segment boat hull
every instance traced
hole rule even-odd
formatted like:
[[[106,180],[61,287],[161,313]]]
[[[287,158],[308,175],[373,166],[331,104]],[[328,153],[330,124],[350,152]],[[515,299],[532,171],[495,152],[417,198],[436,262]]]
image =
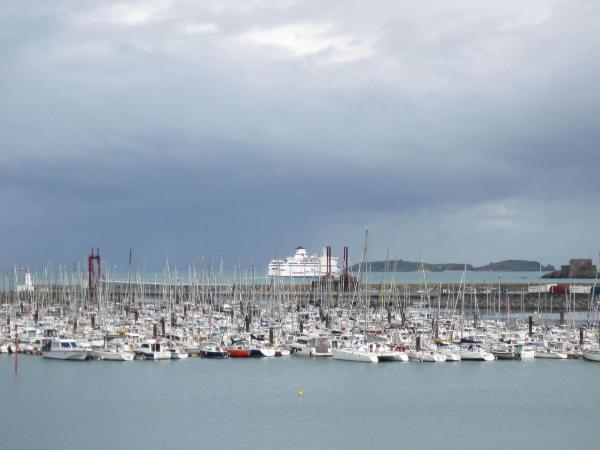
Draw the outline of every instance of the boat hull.
[[[379,360],[377,354],[373,353],[350,349],[333,349],[332,354],[333,359],[339,360],[359,362],[377,363]]]
[[[171,352],[138,352],[138,355],[142,357],[143,359],[148,360],[170,360],[171,358]]]
[[[397,351],[386,351],[377,353],[376,354],[380,362],[397,361],[406,362],[408,361],[408,357],[405,353]]]
[[[88,355],[88,351],[42,351],[42,356],[47,359],[67,360],[74,361],[82,361],[87,359]]]
[[[501,360],[520,360],[520,354],[519,354],[515,352],[505,352],[501,351],[497,352],[493,351],[492,353],[496,359]]]
[[[524,360],[534,359],[535,355],[535,351],[531,350],[522,350],[519,354],[519,359]]]
[[[600,362],[600,351],[587,351],[583,350],[582,355],[584,359],[589,361]]]
[[[93,359],[96,359],[106,361],[132,361],[136,355],[132,352],[115,352],[94,350],[94,351],[89,352],[89,356]]]
[[[204,358],[219,359],[224,359],[229,358],[229,354],[227,351],[207,350],[200,350],[199,352],[200,356]]]
[[[234,358],[247,358],[251,356],[251,351],[248,349],[228,349],[227,351],[229,355],[229,357]]]
[[[548,359],[567,359],[568,357],[569,356],[565,353],[559,352],[549,352],[541,351],[543,352],[536,351],[535,354],[535,358]]]
[[[257,348],[249,350],[251,352],[250,356],[253,357],[259,358],[264,357],[274,357],[276,353],[275,349],[267,348]]]
[[[461,361],[494,361],[495,359],[494,355],[488,352],[470,351],[461,351],[460,353]]]
[[[418,351],[408,352],[408,356],[411,361],[420,362],[446,362],[446,356],[442,354],[437,352]]]

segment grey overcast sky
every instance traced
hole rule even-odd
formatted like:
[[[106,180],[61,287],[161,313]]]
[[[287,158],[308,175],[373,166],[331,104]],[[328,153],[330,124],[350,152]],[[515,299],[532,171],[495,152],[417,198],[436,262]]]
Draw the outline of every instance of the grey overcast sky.
[[[330,243],[337,255],[348,242],[353,260],[359,260],[365,226],[369,228],[369,252],[372,259],[384,258],[389,245],[391,256],[415,261],[421,252],[426,261],[484,263],[511,258],[539,259],[557,265],[572,257],[597,257],[600,240],[600,2],[594,0],[540,1],[304,1],[282,0],[154,1],[4,1],[0,5],[0,270],[52,261],[67,263],[85,255],[93,245],[117,263],[125,263],[130,247],[140,267],[160,267],[166,256],[182,265],[200,257],[215,261],[222,255],[227,266],[289,255],[299,243],[315,251]]]

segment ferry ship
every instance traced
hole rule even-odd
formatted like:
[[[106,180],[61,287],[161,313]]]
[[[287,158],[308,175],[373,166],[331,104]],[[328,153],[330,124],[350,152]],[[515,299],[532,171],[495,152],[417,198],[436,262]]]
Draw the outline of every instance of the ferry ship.
[[[298,246],[294,255],[283,259],[275,259],[270,262],[268,268],[268,277],[319,277],[327,275],[327,252],[324,248],[321,255],[309,255],[304,247]],[[331,257],[331,262],[330,275],[335,276],[339,276],[338,257]]]

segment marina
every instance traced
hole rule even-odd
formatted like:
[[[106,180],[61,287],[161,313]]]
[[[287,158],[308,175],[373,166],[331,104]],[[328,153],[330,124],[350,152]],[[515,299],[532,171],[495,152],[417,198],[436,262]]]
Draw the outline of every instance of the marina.
[[[0,9],[2,70],[0,124],[0,450],[212,449],[216,450],[599,449],[600,299],[599,107],[600,1],[313,2],[289,1],[92,0],[84,2],[5,2]]]
[[[537,283],[467,284],[464,272],[457,283],[428,283],[425,270],[417,283],[395,282],[393,272],[369,283],[369,273],[349,272],[348,249],[344,248],[344,267],[333,272],[331,248],[327,247],[324,253],[324,275],[304,278],[273,276],[260,281],[247,272],[228,278],[192,267],[187,276],[169,268],[160,280],[148,281],[129,274],[127,281],[111,280],[97,250],[90,252],[87,272],[60,272],[61,283],[46,281],[28,271],[16,272],[13,285],[0,294],[0,353],[42,355],[45,359],[118,361],[145,360],[180,360],[198,356],[217,359],[237,358],[330,357],[336,360],[377,363],[385,361],[408,362],[450,362],[508,360],[582,358],[596,362],[600,343],[598,290],[594,279],[585,284],[543,284],[540,278]],[[297,252],[307,255],[300,246]]]

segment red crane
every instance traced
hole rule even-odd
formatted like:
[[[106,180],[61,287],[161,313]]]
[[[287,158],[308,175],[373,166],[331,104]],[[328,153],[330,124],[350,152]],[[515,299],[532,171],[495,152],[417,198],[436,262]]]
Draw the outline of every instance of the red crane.
[[[99,248],[96,249],[96,254],[94,254],[94,250],[92,247],[91,253],[88,257],[88,298],[91,302],[96,296],[97,287],[98,283],[101,278],[101,260],[99,250]]]

